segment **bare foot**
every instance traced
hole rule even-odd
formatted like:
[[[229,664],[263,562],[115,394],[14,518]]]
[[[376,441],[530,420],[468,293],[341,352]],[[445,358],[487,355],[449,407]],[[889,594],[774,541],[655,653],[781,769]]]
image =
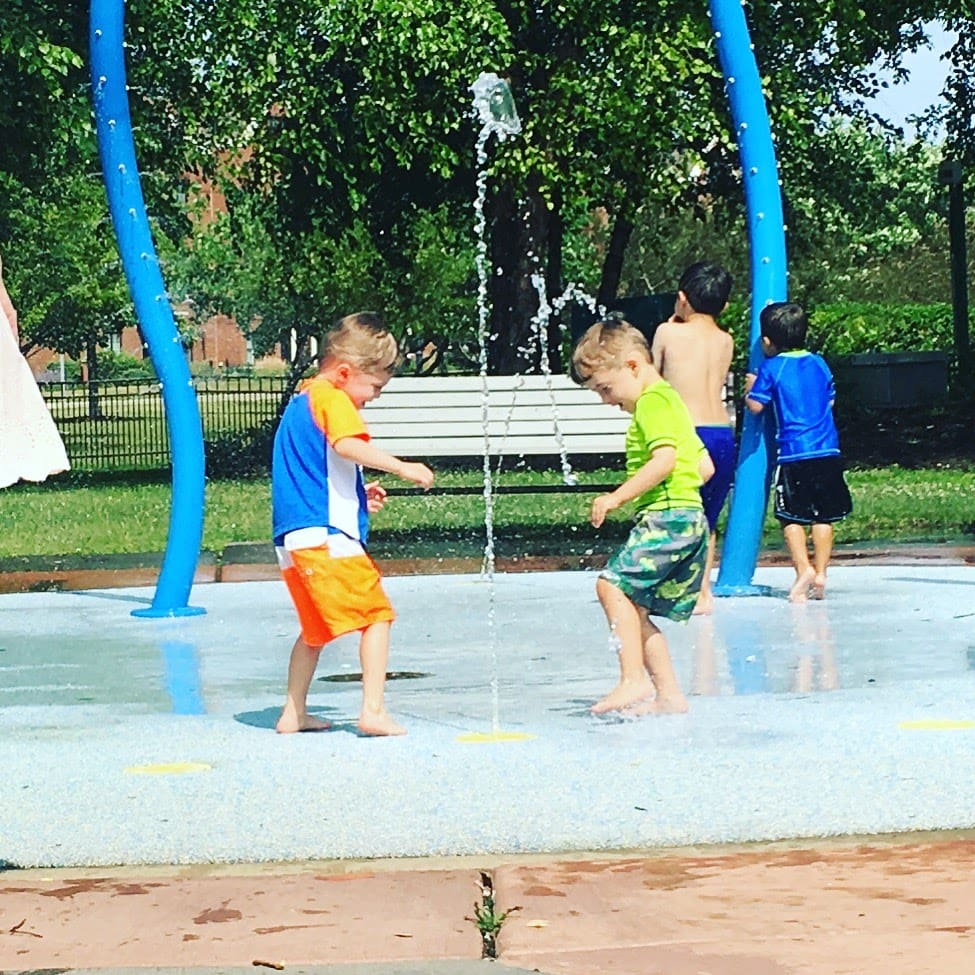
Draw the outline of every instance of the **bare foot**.
[[[789,593],[788,598],[790,602],[799,603],[807,601],[810,587],[812,585],[815,575],[814,568],[810,567],[798,574],[795,582]]]
[[[607,695],[590,708],[590,713],[599,714],[609,711],[623,709],[645,698],[652,696],[654,692],[654,687],[649,677],[645,676],[641,679],[636,681],[622,681]]]
[[[816,574],[812,583],[809,594],[810,598],[816,600],[821,600],[825,598],[826,582],[825,574]]]
[[[714,601],[713,595],[710,591],[706,593],[702,591],[699,595],[697,601],[691,615],[711,615],[713,611]]]
[[[642,716],[650,714],[669,714],[686,713],[688,709],[688,702],[683,695],[664,698],[658,695],[655,699],[640,701],[624,709],[624,714],[628,716]]]
[[[385,710],[377,711],[367,711],[363,710],[360,714],[357,725],[359,729],[364,735],[373,736],[397,736],[407,734],[406,729],[394,721]]]
[[[285,709],[282,713],[276,725],[276,731],[281,734],[304,732],[320,732],[330,730],[332,725],[327,721],[322,720],[308,714],[298,715]]]

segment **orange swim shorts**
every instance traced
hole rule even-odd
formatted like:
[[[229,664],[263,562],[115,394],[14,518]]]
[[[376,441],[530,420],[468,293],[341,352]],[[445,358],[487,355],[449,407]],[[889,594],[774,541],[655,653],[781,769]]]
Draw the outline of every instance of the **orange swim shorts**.
[[[327,546],[286,551],[278,550],[282,575],[297,612],[303,641],[311,647],[321,646],[346,633],[361,630],[375,623],[395,620],[395,613],[382,585],[380,571],[364,549],[354,555],[332,556]]]

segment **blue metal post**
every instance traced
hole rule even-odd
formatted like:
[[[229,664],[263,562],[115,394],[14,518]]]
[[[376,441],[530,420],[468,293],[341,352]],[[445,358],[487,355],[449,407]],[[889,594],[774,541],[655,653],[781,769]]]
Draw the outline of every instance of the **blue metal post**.
[[[123,39],[124,27],[124,0],[92,0],[90,8],[90,49],[94,110],[105,186],[119,250],[141,330],[163,390],[164,407],[172,453],[172,499],[167,545],[159,579],[151,607],[134,611],[135,616],[155,617],[197,615],[206,611],[187,604],[202,540],[205,478],[202,425],[192,381],[159,266],[146,213],[134,147],[127,92]]]
[[[749,341],[749,369],[753,372],[762,358],[759,315],[765,304],[787,298],[787,267],[784,221],[776,158],[764,96],[741,0],[711,0],[709,7],[720,62],[724,75],[742,164],[750,246],[751,274],[751,323]],[[759,591],[751,582],[759,553],[772,464],[771,426],[766,411],[756,417],[746,410],[742,427],[733,496],[715,592],[719,595],[750,594]]]

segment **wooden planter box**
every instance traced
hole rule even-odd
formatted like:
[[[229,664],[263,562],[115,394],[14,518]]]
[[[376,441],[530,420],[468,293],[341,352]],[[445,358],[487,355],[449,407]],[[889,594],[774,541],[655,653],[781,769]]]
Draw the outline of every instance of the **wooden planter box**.
[[[846,406],[853,404],[871,407],[905,407],[936,403],[945,399],[948,389],[948,354],[943,352],[897,352],[860,354],[834,357],[830,361],[839,397]]]

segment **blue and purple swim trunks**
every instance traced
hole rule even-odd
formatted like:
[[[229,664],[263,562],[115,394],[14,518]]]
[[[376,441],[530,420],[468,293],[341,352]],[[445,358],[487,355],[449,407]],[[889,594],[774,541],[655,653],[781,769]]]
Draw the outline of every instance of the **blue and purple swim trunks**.
[[[730,426],[719,425],[697,426],[696,431],[708,452],[715,467],[715,472],[711,479],[701,487],[701,496],[710,531],[714,531],[720,514],[733,483],[736,459],[736,445],[733,431]]]

